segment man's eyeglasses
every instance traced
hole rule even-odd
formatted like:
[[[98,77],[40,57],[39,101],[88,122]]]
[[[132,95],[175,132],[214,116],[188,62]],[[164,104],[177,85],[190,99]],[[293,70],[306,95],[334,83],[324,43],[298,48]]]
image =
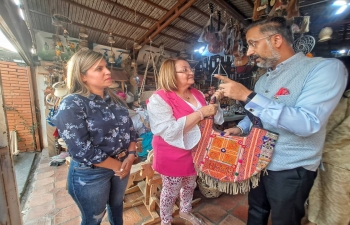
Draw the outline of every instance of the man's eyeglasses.
[[[176,71],[176,73],[192,73],[190,72],[194,73],[195,72],[195,68],[184,68],[182,69],[178,70],[180,71]]]
[[[275,34],[273,34],[266,36],[263,37],[255,40],[249,40],[247,41],[248,47],[248,48],[251,47],[255,48],[258,41],[265,39],[277,34],[276,32]]]

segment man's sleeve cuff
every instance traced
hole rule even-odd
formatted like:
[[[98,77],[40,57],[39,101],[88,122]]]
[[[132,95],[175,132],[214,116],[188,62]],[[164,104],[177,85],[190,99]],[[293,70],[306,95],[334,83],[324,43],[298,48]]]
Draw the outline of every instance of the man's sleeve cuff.
[[[256,94],[253,99],[252,99],[245,105],[245,109],[251,113],[255,116],[259,117],[262,111],[266,108],[269,103],[270,105],[271,100],[261,95],[257,94]]]

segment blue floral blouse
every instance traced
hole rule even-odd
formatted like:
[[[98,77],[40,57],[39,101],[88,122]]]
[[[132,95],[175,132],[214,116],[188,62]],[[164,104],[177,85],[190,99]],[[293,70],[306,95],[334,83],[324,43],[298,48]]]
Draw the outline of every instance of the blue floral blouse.
[[[127,149],[130,143],[136,141],[136,133],[134,129],[132,121],[129,116],[128,110],[125,106],[114,103],[106,93],[104,100],[98,95],[91,94],[88,98],[77,94],[71,94],[62,100],[58,110],[52,120],[58,129],[60,136],[65,142],[72,158],[76,161],[84,164],[88,166],[102,162],[109,156],[113,157]]]

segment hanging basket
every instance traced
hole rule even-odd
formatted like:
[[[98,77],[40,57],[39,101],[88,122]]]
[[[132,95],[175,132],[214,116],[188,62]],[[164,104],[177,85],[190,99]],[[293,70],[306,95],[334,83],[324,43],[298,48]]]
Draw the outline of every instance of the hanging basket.
[[[211,188],[204,183],[203,182],[199,177],[197,180],[197,182],[198,186],[201,193],[201,194],[207,198],[217,198],[221,196],[223,194],[219,190],[215,188]]]

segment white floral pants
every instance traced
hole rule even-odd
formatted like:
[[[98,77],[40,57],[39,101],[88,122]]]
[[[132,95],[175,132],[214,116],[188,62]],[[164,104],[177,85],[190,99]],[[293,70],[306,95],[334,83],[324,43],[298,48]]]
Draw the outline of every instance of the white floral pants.
[[[172,221],[173,207],[175,203],[178,196],[180,195],[180,211],[187,213],[192,211],[192,205],[193,193],[196,186],[196,175],[192,176],[180,177],[173,177],[161,175],[162,181],[162,189],[160,197],[160,216],[163,223],[168,223]]]

